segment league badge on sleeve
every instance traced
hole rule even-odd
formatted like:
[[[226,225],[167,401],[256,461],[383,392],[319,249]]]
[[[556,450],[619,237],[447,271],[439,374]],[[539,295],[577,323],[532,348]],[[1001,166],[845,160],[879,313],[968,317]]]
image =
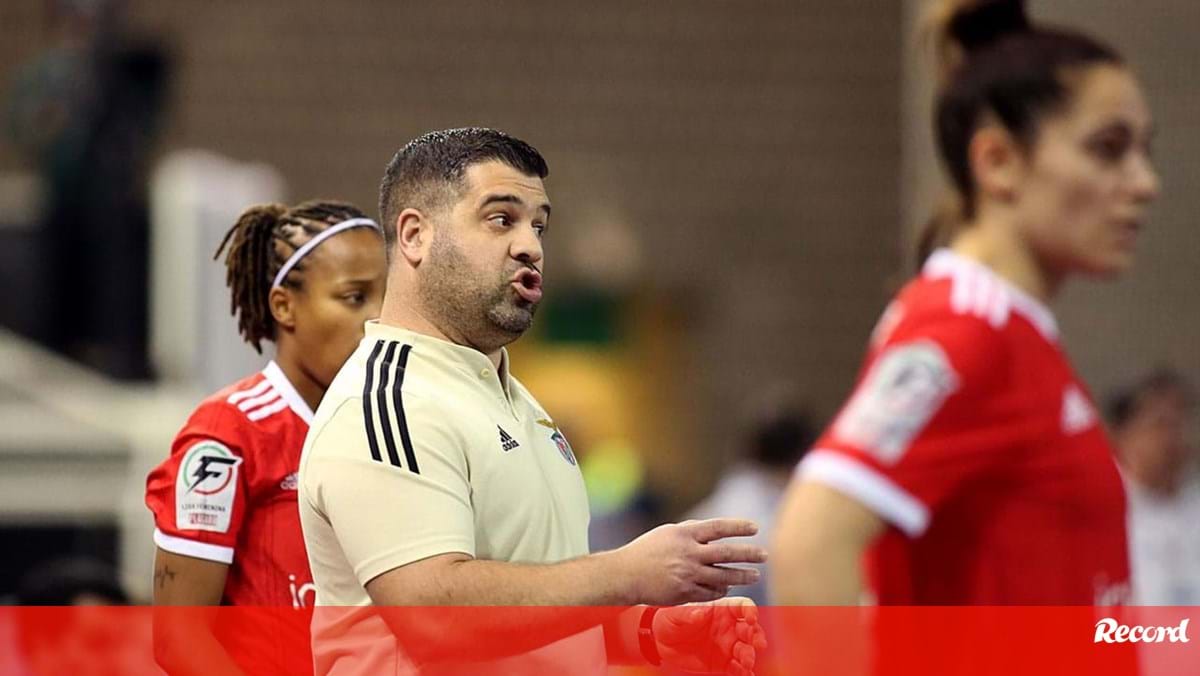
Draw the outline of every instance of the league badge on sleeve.
[[[229,529],[236,495],[238,468],[243,461],[226,446],[214,440],[206,440],[197,443],[187,450],[176,478],[176,527],[182,530],[200,530],[224,533]]]
[[[891,464],[899,460],[914,439],[941,407],[946,398],[959,387],[959,378],[942,349],[934,341],[920,341],[893,347],[884,352],[872,366],[850,401],[834,423],[834,434],[839,440],[871,453],[884,463]]]

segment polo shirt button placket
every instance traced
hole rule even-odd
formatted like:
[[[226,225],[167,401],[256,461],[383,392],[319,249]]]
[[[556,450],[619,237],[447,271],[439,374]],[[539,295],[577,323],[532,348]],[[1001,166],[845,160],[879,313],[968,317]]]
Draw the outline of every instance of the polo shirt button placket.
[[[515,418],[515,410],[514,410],[511,402],[505,394],[502,387],[497,395],[497,400],[503,402]],[[492,372],[488,368],[484,368],[479,371],[479,376],[481,380],[485,380],[492,376]],[[498,379],[495,383],[499,384]]]

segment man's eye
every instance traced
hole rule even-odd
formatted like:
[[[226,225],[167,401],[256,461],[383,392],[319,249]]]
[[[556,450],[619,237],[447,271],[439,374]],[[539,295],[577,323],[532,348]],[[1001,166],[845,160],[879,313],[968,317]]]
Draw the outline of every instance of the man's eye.
[[[512,221],[506,214],[497,214],[490,217],[489,220],[494,223],[501,226],[506,226],[511,225]]]

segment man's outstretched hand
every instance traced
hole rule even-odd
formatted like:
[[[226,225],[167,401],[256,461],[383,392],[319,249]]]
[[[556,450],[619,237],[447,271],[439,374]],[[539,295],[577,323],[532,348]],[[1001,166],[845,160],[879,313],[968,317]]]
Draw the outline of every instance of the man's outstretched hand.
[[[757,608],[750,599],[742,597],[730,597],[711,602],[662,608],[654,617],[653,629],[663,666],[687,672],[747,676],[753,674],[758,651],[765,649],[767,645],[765,633],[759,624]]]

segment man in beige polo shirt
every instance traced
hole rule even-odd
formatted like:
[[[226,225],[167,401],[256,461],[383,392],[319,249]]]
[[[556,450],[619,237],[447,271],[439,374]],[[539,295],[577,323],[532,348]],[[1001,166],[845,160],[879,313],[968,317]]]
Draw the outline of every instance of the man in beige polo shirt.
[[[542,294],[543,249],[551,208],[542,182],[549,169],[534,147],[496,130],[472,128],[429,133],[404,146],[390,162],[381,187],[381,209],[390,259],[389,282],[380,319],[368,325],[365,339],[336,377],[317,412],[306,443],[299,475],[300,511],[318,600],[313,635],[316,673],[396,673],[430,664],[467,663],[501,659],[522,672],[603,673],[608,663],[653,663],[694,671],[747,673],[763,640],[752,607],[736,604],[654,608],[722,599],[730,586],[753,583],[758,571],[726,565],[765,561],[763,549],[722,539],[756,532],[749,521],[725,519],[660,526],[618,550],[590,555],[587,548],[588,502],[573,450],[551,416],[510,373],[505,347],[529,328]],[[414,606],[554,606],[537,611],[439,613],[395,609]]]

